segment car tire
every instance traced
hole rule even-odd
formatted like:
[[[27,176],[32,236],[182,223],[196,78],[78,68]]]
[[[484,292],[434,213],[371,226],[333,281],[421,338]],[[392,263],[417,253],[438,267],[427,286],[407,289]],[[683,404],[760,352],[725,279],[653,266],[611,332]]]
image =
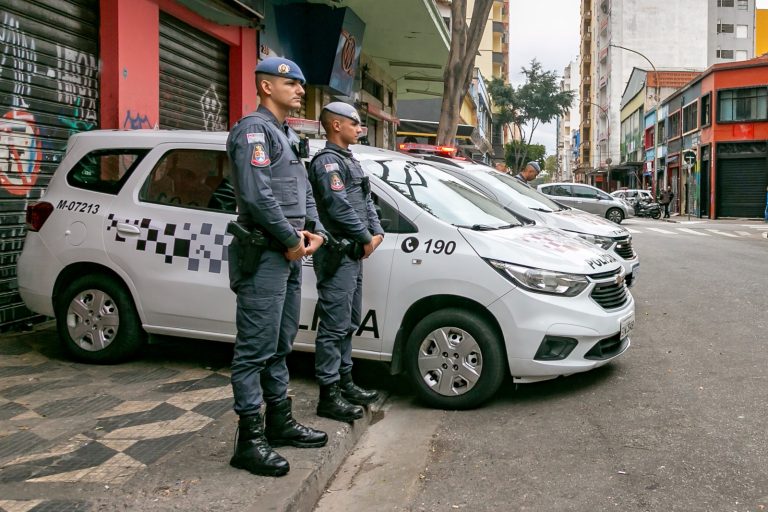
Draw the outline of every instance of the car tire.
[[[65,347],[72,356],[83,362],[109,364],[124,361],[134,356],[144,346],[147,338],[130,294],[125,287],[114,279],[103,274],[95,274],[78,278],[68,285],[59,298],[56,305],[56,319],[58,335]]]
[[[618,208],[611,208],[606,212],[605,216],[608,220],[617,223],[615,224],[620,224],[624,219],[624,213]]]
[[[406,366],[419,400],[432,407],[446,409],[468,409],[478,407],[492,396],[502,384],[506,367],[506,358],[497,334],[487,321],[475,313],[460,309],[448,308],[431,313],[419,322],[412,331],[406,346]]]

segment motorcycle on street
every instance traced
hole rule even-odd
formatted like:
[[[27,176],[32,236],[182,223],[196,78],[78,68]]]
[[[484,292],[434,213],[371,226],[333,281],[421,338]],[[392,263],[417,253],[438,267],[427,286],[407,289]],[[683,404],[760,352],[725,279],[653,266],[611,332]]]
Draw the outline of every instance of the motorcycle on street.
[[[659,219],[661,216],[661,206],[658,202],[654,202],[646,200],[644,201],[636,201],[634,204],[634,215],[637,217],[650,217],[654,219]]]

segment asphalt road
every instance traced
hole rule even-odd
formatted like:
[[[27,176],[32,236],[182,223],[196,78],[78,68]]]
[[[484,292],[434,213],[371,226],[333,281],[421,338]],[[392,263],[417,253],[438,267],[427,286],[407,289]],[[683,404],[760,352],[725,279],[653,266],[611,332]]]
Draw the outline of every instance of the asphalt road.
[[[637,306],[637,322],[630,349],[622,358],[596,371],[543,383],[515,386],[509,381],[489,404],[478,410],[462,412],[433,411],[427,417],[407,393],[396,395],[385,419],[368,433],[319,504],[318,511],[347,510],[366,495],[378,497],[365,510],[621,511],[758,511],[768,509],[768,444],[766,438],[768,363],[768,243],[760,231],[737,223],[676,224],[632,219],[627,222],[641,258],[641,276],[633,291]],[[404,455],[396,449],[406,435],[411,449]]]

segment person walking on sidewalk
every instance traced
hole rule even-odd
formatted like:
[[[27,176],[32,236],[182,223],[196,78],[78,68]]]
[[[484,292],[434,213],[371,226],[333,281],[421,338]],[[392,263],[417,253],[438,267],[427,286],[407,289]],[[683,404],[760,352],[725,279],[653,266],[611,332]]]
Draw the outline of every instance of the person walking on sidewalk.
[[[671,186],[666,187],[668,188],[661,192],[660,199],[660,204],[662,204],[664,208],[664,213],[663,218],[670,218],[669,211],[669,207],[671,203],[674,198],[674,194]]]
[[[330,241],[313,256],[313,264],[317,278],[319,323],[315,345],[315,373],[320,385],[320,394],[317,410],[317,415],[349,423],[362,417],[364,412],[361,406],[373,403],[378,397],[378,393],[358,387],[352,380],[352,337],[360,325],[362,304],[363,260],[371,255],[385,237],[370,192],[369,181],[359,163],[353,156],[348,146],[356,142],[362,130],[359,114],[352,105],[341,102],[331,102],[323,108],[320,117],[327,139],[326,145],[312,160],[309,172],[321,221],[331,235]]]
[[[302,162],[294,150],[290,137],[297,137],[284,123],[289,110],[300,108],[305,79],[295,62],[280,58],[266,58],[256,66],[256,84],[260,102],[258,109],[242,118],[231,130],[226,145],[231,164],[231,174],[239,213],[237,222],[231,222],[227,230],[235,236],[228,251],[230,286],[237,296],[236,321],[237,330],[231,376],[235,411],[239,416],[237,442],[230,465],[257,475],[282,476],[290,470],[289,462],[272,449],[277,446],[322,447],[328,442],[326,433],[301,425],[292,417],[291,400],[287,395],[289,377],[286,359],[298,330],[301,286],[301,258],[317,250],[324,240],[311,188]],[[307,224],[315,224],[315,234],[306,229]],[[264,417],[261,413],[263,401],[266,405]]]

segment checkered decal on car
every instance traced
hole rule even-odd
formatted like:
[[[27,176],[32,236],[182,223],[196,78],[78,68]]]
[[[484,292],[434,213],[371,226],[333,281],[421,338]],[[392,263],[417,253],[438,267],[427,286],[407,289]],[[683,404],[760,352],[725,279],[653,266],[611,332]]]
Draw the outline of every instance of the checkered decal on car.
[[[196,224],[188,223],[181,224],[161,223],[154,222],[149,218],[117,220],[113,214],[108,214],[107,231],[114,231],[116,242],[131,244],[135,242],[134,249],[138,251],[145,251],[153,253],[163,258],[166,264],[172,264],[176,261],[185,261],[187,270],[214,273],[218,274],[222,272],[222,263],[228,261],[228,246],[233,235],[213,233],[213,224],[209,223]],[[141,232],[137,239],[132,238],[128,239],[120,234],[116,229],[119,222],[139,227]]]

